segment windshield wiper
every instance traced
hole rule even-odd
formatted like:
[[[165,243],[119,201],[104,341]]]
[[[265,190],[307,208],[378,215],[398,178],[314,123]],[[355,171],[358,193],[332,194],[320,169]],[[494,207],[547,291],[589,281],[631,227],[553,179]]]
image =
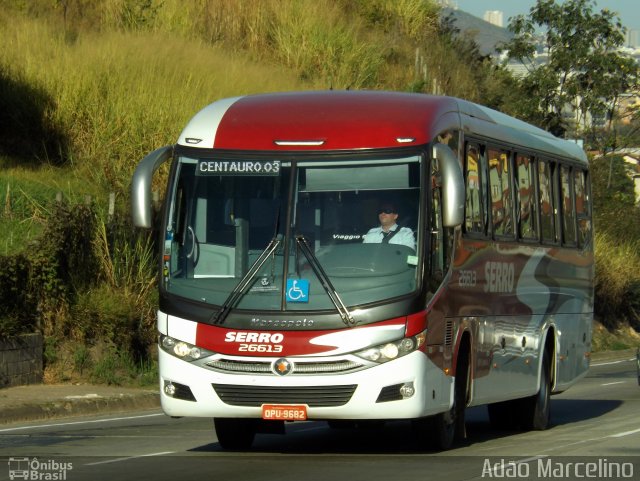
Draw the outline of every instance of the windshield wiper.
[[[211,322],[215,324],[223,324],[226,318],[229,313],[244,295],[254,279],[256,275],[267,260],[276,250],[280,244],[281,240],[274,236],[267,246],[234,288],[224,302],[221,307],[211,318]]]
[[[349,327],[354,326],[356,322],[346,306],[333,286],[329,277],[322,267],[306,239],[303,235],[296,235],[296,243],[309,263],[329,297],[335,306],[343,321]]]

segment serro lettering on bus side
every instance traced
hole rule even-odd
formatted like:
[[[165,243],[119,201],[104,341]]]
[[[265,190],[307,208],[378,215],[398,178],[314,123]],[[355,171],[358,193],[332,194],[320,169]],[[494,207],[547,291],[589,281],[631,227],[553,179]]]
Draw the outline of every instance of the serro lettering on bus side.
[[[513,263],[507,262],[495,262],[491,261],[486,263],[485,268],[485,292],[491,292],[506,293],[513,292],[515,280],[515,267]]]

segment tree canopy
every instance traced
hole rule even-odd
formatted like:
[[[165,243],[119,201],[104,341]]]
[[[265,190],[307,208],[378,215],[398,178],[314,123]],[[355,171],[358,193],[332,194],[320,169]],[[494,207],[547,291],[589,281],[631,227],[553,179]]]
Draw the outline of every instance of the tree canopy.
[[[638,65],[634,59],[621,53],[620,48],[624,45],[625,29],[616,14],[606,9],[596,13],[594,0],[568,0],[560,4],[553,0],[538,0],[527,16],[521,15],[512,18],[508,27],[515,37],[503,46],[509,60],[517,60],[527,65],[529,73],[519,81],[524,94],[517,113],[522,117],[558,135],[589,135],[603,127],[610,128],[618,112],[621,94],[637,89],[639,72]],[[537,53],[548,53],[547,63],[537,61]],[[545,52],[539,52],[540,45]]]

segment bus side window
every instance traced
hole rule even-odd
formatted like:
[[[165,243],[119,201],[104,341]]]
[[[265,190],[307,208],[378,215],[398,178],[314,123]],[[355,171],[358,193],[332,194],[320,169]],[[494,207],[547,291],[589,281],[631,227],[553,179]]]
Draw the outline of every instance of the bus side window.
[[[561,204],[562,232],[562,240],[564,245],[576,246],[576,218],[572,194],[573,186],[570,167],[564,165],[560,167]]]
[[[493,234],[497,237],[506,236],[512,236],[514,232],[513,211],[510,164],[509,153],[493,149],[488,149],[489,174],[490,188],[491,194]]]
[[[516,160],[517,164],[517,168],[515,172],[518,188],[516,189],[517,199],[516,205],[518,216],[517,221],[519,238],[530,240],[537,239],[538,209],[538,204],[535,197],[535,166],[533,158],[529,156],[518,154]]]
[[[589,195],[587,191],[586,172],[580,169],[574,169],[574,182],[575,200],[578,231],[578,246],[582,247],[590,243],[591,233],[590,208],[589,203]]]
[[[465,232],[486,235],[486,228],[483,204],[482,178],[484,174],[481,170],[481,166],[480,151],[478,145],[468,144],[466,148],[465,173],[466,192],[465,211]]]
[[[554,195],[552,187],[552,179],[549,162],[545,160],[538,160],[538,174],[539,188],[540,210],[540,221],[542,241],[548,243],[556,243],[555,226],[555,216]]]

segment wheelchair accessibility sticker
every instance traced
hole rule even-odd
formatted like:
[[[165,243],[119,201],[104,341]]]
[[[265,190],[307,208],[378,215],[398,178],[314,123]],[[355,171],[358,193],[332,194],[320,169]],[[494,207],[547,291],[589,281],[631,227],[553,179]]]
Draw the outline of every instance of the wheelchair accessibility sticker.
[[[305,279],[287,279],[286,294],[286,302],[300,302],[305,303],[309,302],[309,280]]]

